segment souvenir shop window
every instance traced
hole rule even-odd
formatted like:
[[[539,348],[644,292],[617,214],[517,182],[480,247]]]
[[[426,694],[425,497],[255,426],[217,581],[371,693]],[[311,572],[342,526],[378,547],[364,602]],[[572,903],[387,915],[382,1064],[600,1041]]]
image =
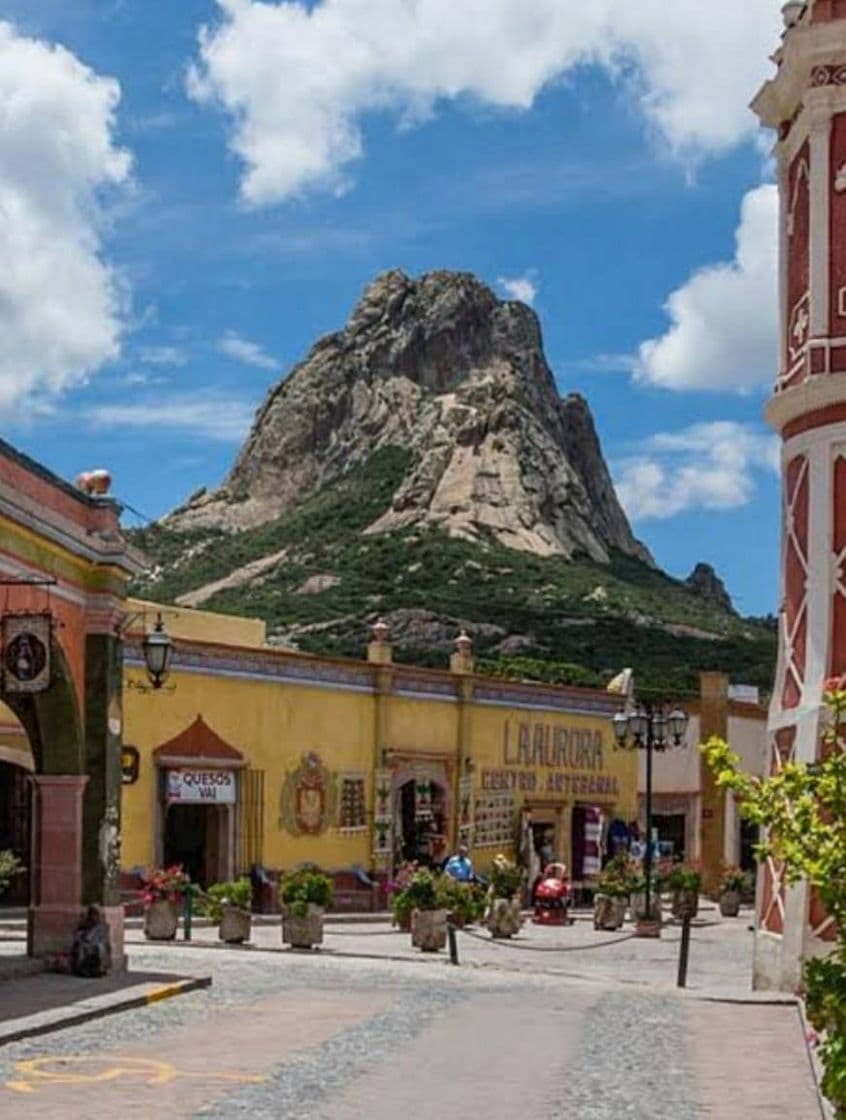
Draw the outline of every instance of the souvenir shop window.
[[[475,799],[474,812],[474,843],[475,847],[509,846],[513,844],[515,837],[515,808],[513,795],[501,793],[480,795]]]
[[[341,787],[339,803],[339,829],[343,832],[353,832],[366,830],[367,824],[366,797],[366,783],[364,775],[348,775],[341,778]]]

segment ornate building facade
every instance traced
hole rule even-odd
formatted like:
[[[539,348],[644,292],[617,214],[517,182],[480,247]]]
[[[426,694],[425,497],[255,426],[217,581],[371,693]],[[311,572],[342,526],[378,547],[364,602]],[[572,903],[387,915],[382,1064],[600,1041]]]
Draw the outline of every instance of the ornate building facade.
[[[826,679],[846,671],[846,0],[812,0],[784,5],[785,32],[773,59],[778,71],[759,93],[752,106],[762,123],[778,132],[775,150],[780,198],[780,363],[774,391],[767,407],[767,418],[782,438],[783,518],[780,652],[769,720],[771,766],[775,771],[789,758],[809,762],[818,758],[824,714],[823,695]],[[793,989],[798,982],[803,959],[823,950],[834,930],[807,885],[786,889],[781,868],[771,860],[761,869],[755,975],[757,986]]]

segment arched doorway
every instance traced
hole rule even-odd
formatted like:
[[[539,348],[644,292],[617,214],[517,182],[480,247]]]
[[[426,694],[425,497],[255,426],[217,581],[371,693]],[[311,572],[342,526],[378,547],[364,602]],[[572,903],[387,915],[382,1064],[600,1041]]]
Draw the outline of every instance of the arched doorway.
[[[0,899],[0,907],[26,907],[30,901],[31,831],[32,789],[30,770],[23,766],[0,758],[0,851],[10,851],[18,858],[24,870],[11,883]]]

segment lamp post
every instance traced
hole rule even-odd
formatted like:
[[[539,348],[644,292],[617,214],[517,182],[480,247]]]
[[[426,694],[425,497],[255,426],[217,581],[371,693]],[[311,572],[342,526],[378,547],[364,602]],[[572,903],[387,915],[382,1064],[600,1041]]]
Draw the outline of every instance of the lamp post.
[[[668,709],[668,705],[661,703],[643,702],[633,699],[629,711],[617,713],[613,719],[615,742],[620,749],[646,750],[646,842],[644,856],[645,911],[647,921],[651,915],[652,859],[652,808],[653,754],[656,750],[662,752],[672,747],[683,746],[688,720],[686,713],[678,708]]]

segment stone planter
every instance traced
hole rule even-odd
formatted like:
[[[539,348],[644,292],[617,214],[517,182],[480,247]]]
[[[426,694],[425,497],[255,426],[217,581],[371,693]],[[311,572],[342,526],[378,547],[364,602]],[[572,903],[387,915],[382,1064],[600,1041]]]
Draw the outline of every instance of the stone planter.
[[[630,906],[631,918],[635,923],[648,920],[654,922],[661,923],[662,907],[660,895],[656,892],[650,894],[650,914],[646,915],[645,893],[632,894],[630,900]]]
[[[621,898],[598,894],[595,899],[594,906],[594,930],[614,931],[620,929],[624,922],[628,901],[625,897]]]
[[[424,952],[436,952],[445,948],[447,937],[447,920],[448,912],[444,910],[420,910],[414,909],[412,916],[411,929],[412,945]]]
[[[179,905],[166,898],[152,900],[147,906],[144,917],[144,931],[146,939],[166,941],[174,939],[177,932],[179,916]]]
[[[509,938],[519,932],[522,926],[522,919],[519,899],[510,899],[501,898],[492,900],[486,921],[486,926],[494,938]]]
[[[251,933],[251,912],[242,908],[225,904],[222,908],[222,915],[219,928],[219,936],[222,941],[232,944],[238,944],[249,940]]]
[[[675,919],[682,920],[686,917],[693,919],[698,915],[699,903],[699,895],[697,890],[693,890],[675,889],[672,894],[672,914]]]
[[[719,908],[722,916],[734,918],[738,916],[741,903],[741,892],[736,890],[729,890],[721,893],[719,900]]]
[[[307,914],[301,917],[283,909],[282,932],[283,943],[288,944],[293,948],[304,949],[310,949],[315,945],[321,944],[323,940],[323,923],[324,909],[308,903]]]

